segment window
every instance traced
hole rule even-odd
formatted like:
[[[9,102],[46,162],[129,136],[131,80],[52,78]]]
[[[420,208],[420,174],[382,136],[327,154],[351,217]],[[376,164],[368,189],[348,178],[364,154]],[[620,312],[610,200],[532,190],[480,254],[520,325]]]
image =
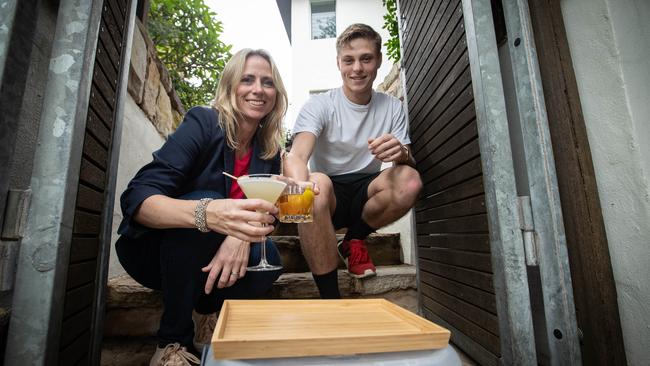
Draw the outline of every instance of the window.
[[[336,3],[335,1],[311,1],[311,31],[312,39],[336,38],[336,15],[335,11]]]

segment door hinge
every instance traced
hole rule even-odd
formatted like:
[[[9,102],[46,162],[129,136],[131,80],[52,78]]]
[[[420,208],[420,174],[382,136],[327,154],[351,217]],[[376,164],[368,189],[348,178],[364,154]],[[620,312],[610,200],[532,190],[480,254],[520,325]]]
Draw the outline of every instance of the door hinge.
[[[535,230],[532,211],[532,206],[530,196],[518,196],[518,204],[520,223],[520,228],[522,233],[526,262],[528,266],[537,266],[538,264],[537,246]]]

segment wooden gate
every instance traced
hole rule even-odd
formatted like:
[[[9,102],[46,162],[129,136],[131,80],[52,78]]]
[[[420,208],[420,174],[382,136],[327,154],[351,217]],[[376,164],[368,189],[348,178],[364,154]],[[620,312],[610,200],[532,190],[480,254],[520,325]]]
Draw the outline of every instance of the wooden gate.
[[[491,262],[482,168],[470,67],[461,0],[424,1],[401,0],[403,65],[406,79],[406,93],[413,145],[413,150],[424,185],[422,196],[416,207],[417,245],[421,297],[424,316],[451,328],[453,342],[482,364],[496,364],[500,354],[499,328]]]
[[[98,364],[104,306],[104,291],[107,273],[107,255],[110,242],[112,211],[106,209],[107,204],[112,208],[114,185],[116,171],[111,170],[117,166],[110,163],[113,149],[120,149],[113,142],[119,83],[123,73],[128,73],[128,60],[123,59],[127,19],[131,8],[129,0],[104,0],[95,59],[85,130],[71,244],[59,348],[59,365]]]

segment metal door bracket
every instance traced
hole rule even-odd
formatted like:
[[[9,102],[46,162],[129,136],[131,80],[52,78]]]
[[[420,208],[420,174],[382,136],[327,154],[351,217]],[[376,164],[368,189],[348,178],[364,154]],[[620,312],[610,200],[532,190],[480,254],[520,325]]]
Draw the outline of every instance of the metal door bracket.
[[[31,189],[23,190],[10,189],[7,196],[5,213],[1,236],[3,240],[20,240],[23,236],[28,212],[31,199]]]
[[[537,236],[535,232],[532,210],[532,206],[530,196],[518,196],[518,206],[520,222],[520,226],[522,233],[526,262],[527,266],[538,266],[537,244],[536,241]]]

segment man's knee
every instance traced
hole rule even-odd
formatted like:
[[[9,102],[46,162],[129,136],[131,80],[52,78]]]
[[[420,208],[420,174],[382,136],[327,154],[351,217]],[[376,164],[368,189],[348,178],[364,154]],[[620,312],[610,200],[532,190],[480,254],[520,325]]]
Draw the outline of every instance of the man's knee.
[[[423,184],[419,172],[412,167],[408,167],[407,175],[406,180],[407,180],[406,184],[406,188],[410,193],[416,197],[418,196],[423,187]]]
[[[402,166],[398,176],[398,190],[401,194],[401,199],[410,206],[414,204],[419,194],[422,189],[423,185],[419,172],[415,169],[409,166]]]

